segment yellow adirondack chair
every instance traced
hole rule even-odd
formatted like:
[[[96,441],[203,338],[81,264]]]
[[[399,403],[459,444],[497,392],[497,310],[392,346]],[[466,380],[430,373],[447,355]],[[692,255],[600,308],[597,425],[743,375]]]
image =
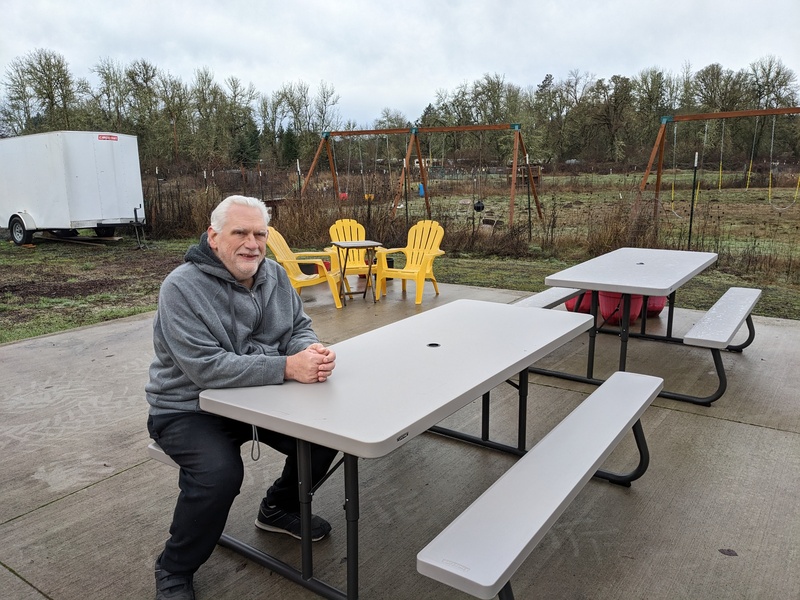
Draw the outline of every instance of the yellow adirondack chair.
[[[340,271],[334,267],[336,255],[326,251],[320,252],[306,252],[294,253],[290,248],[282,235],[276,230],[272,226],[268,227],[267,245],[277,261],[286,271],[293,287],[300,294],[302,288],[327,282],[333,296],[336,308],[341,308],[340,287],[341,278]],[[313,274],[303,273],[300,268],[300,264],[309,264],[317,266],[317,273]],[[330,260],[331,270],[327,270],[322,259]],[[345,285],[349,294],[350,290],[345,279]]]
[[[408,232],[407,244],[406,248],[395,248],[385,249],[380,247],[377,251],[377,271],[376,288],[380,290],[382,295],[386,295],[386,278],[402,279],[402,291],[406,292],[406,280],[415,280],[416,290],[415,304],[421,304],[425,279],[431,279],[437,296],[439,292],[437,282],[433,272],[433,262],[436,257],[445,254],[439,247],[445,231],[437,221],[423,220],[415,224]],[[402,253],[406,256],[404,266],[396,268],[388,268],[387,256],[396,253]]]
[[[338,219],[329,229],[331,241],[362,241],[366,240],[365,227],[353,219]],[[367,262],[367,253],[365,249],[349,249],[347,256],[345,276],[350,275],[366,275],[369,271],[369,265]],[[341,271],[342,265],[338,263],[339,253],[337,247],[330,247],[325,249],[336,254],[338,267]],[[371,285],[371,281],[366,281],[367,288]],[[371,271],[375,274],[375,268]]]

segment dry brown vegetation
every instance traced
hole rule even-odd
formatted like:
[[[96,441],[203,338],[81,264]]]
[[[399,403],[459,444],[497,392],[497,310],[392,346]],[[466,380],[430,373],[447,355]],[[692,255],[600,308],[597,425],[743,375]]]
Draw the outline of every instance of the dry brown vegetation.
[[[679,180],[674,193],[667,184],[655,209],[652,193],[639,196],[637,175],[625,173],[613,176],[545,175],[538,190],[544,219],[539,220],[534,199],[523,189],[517,193],[514,226],[509,226],[508,187],[504,177],[486,179],[478,184],[466,176],[460,181],[432,182],[430,216],[444,225],[446,256],[436,262],[437,277],[441,282],[534,291],[542,290],[545,276],[579,260],[625,245],[648,245],[684,249],[688,246],[691,188]],[[207,226],[209,213],[222,197],[235,192],[259,196],[259,186],[243,185],[240,173],[226,186],[205,184],[201,178],[154,182],[146,192],[149,225],[147,249],[138,249],[133,232],[124,232],[121,243],[99,247],[36,239],[35,248],[20,248],[7,241],[0,246],[0,343],[133,314],[154,309],[161,280],[181,260],[186,249]],[[755,314],[800,319],[800,277],[797,266],[800,225],[800,204],[793,204],[794,187],[786,186],[770,189],[715,188],[705,184],[696,200],[692,229],[692,248],[718,252],[718,265],[681,290],[679,305],[703,310],[730,285],[756,286],[766,290]],[[338,217],[354,217],[369,227],[369,236],[390,247],[404,246],[407,226],[428,215],[424,200],[414,185],[403,191],[397,208],[394,204],[395,187],[373,186],[374,202],[367,204],[358,186],[351,183],[347,201],[336,201],[322,176],[302,199],[290,187],[277,205],[273,223],[296,249],[319,249],[329,244],[328,227]],[[480,213],[472,209],[478,199],[486,206]]]

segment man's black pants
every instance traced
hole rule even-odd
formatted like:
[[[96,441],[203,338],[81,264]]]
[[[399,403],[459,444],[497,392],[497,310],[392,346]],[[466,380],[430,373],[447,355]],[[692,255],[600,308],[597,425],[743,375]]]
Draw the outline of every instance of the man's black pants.
[[[253,438],[252,426],[212,414],[199,412],[187,412],[152,416],[148,417],[148,429],[151,436],[180,467],[179,482],[180,492],[175,508],[169,537],[161,558],[161,568],[175,574],[192,574],[208,559],[224,529],[234,498],[239,494],[244,475],[240,446]],[[299,512],[299,499],[296,438],[259,428],[257,439],[287,456],[282,474],[267,491],[266,498],[269,506],[277,506],[289,512]],[[324,477],[338,451],[312,444],[312,485]]]

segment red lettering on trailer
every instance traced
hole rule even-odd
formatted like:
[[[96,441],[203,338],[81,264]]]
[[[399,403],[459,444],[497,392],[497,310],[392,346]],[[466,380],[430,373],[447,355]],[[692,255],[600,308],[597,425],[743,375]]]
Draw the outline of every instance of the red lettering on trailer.
[[[98,140],[117,141],[118,141],[118,136],[114,135],[98,135]]]

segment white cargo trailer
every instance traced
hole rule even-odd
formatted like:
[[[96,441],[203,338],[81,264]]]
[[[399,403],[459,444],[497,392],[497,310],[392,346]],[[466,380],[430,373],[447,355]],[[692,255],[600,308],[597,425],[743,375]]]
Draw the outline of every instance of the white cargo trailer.
[[[144,223],[143,197],[136,136],[106,132],[60,131],[0,139],[0,226],[7,226],[15,243],[19,245],[31,242],[34,232],[51,231],[61,234],[82,228],[93,228],[99,237],[113,237],[116,227],[126,225],[140,226]]]

